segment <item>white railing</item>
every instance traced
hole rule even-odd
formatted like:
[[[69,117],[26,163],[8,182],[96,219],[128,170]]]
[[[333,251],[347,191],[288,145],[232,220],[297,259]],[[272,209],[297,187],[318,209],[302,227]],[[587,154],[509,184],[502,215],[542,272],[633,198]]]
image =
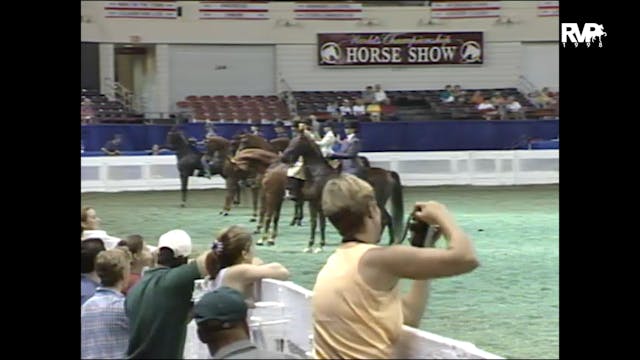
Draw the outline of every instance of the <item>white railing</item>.
[[[444,152],[395,152],[361,153],[370,160],[371,165],[398,172],[404,186],[465,185],[504,185],[551,184],[559,182],[559,150],[516,150],[512,151],[466,151]],[[120,157],[81,157],[81,192],[107,192],[161,190],[179,190],[180,185],[175,156],[124,156]],[[224,182],[221,177],[215,176],[211,179],[191,177],[189,181],[189,189],[224,188]]]
[[[280,329],[279,333],[283,333],[285,337],[282,342],[286,344],[283,349],[287,352],[296,353],[302,352],[310,356],[313,338],[311,306],[312,292],[294,283],[275,280],[267,279],[261,281],[259,292],[259,300],[263,302],[272,302],[282,304],[283,313],[282,318],[295,319],[295,321],[290,321]],[[403,342],[402,358],[423,359],[503,359],[499,356],[479,349],[473,343],[451,339],[428,332],[405,326],[403,326],[404,336],[409,341]],[[273,345],[269,342],[267,346],[273,349]]]

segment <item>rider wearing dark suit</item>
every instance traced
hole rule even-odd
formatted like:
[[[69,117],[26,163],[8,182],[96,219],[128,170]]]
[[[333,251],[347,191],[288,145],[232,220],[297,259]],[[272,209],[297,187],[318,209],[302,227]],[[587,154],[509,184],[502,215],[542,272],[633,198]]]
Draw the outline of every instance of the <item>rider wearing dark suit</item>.
[[[358,158],[358,155],[362,147],[360,139],[356,136],[359,129],[359,123],[356,121],[350,121],[345,127],[345,131],[347,134],[347,138],[341,142],[341,146],[339,150],[330,155],[329,158],[336,159],[340,159],[342,163],[342,172],[354,175],[364,179],[366,175],[366,169]]]

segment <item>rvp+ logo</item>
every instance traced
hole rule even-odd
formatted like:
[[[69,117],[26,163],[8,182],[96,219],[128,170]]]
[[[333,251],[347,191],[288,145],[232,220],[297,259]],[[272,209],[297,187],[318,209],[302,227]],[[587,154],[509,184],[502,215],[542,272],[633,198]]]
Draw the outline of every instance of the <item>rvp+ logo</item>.
[[[592,23],[585,23],[581,32],[577,23],[561,23],[562,28],[561,35],[563,47],[566,47],[567,40],[571,41],[577,48],[579,43],[585,43],[588,48],[597,38],[599,42],[599,47],[603,47],[602,40],[602,36],[608,36],[604,29],[603,25]]]

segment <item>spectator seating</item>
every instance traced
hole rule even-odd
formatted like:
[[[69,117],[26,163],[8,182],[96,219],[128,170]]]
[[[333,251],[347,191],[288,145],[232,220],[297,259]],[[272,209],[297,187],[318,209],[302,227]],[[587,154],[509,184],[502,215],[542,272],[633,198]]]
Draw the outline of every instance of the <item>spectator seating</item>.
[[[179,112],[185,112],[192,115],[192,119],[196,121],[201,121],[210,120],[216,122],[263,122],[268,123],[277,120],[286,120],[290,119],[290,114],[289,109],[286,103],[276,95],[265,96],[261,95],[254,96],[246,95],[217,95],[213,96],[207,95],[189,95],[182,101],[176,102]]]

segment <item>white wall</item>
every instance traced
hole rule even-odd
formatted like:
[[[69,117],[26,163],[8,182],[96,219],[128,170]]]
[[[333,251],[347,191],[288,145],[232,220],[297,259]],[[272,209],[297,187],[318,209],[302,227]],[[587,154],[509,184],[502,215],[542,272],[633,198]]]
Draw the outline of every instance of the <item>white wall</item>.
[[[521,56],[521,46],[519,42],[485,43],[485,61],[484,65],[468,66],[410,66],[388,67],[383,66],[369,67],[321,67],[317,65],[317,45],[276,45],[278,72],[287,82],[293,90],[361,90],[367,85],[380,83],[385,88],[389,90],[412,90],[435,89],[443,88],[446,84],[458,84],[465,88],[494,88],[514,86],[520,74]]]
[[[543,87],[548,87],[555,90],[559,89],[559,44],[556,42],[534,43],[525,43],[522,44],[522,74],[539,89]]]
[[[170,71],[171,77],[170,84],[172,104],[191,94],[200,95],[268,95],[275,93],[275,59],[274,46],[270,45],[170,45]]]

